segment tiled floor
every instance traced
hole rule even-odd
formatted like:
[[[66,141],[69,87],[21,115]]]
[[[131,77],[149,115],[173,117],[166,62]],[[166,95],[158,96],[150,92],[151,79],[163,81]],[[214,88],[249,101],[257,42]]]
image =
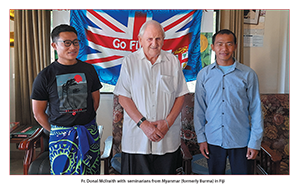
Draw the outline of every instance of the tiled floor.
[[[11,151],[10,156],[10,175],[22,175],[23,173],[23,162],[24,152],[20,151],[21,152],[17,151]]]

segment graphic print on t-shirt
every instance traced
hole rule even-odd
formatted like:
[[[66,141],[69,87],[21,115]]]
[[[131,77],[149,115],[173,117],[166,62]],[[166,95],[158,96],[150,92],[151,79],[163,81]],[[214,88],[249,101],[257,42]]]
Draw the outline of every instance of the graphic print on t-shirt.
[[[70,73],[72,74],[68,74],[58,75],[56,76],[57,84],[57,89],[60,103],[59,107],[60,113],[71,113],[74,115],[78,112],[82,112],[87,110],[87,83],[86,78],[84,73]]]

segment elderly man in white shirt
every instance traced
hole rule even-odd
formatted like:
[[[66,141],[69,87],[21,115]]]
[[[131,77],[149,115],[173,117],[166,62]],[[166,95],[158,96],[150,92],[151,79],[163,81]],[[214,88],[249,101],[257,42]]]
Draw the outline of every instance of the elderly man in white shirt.
[[[180,133],[181,123],[179,114],[181,110],[184,100],[184,95],[188,93],[188,89],[186,83],[179,61],[173,54],[161,50],[164,40],[165,35],[162,26],[154,20],[149,20],[141,27],[139,35],[139,42],[142,48],[124,58],[121,69],[120,76],[113,94],[119,95],[119,102],[125,110],[124,116],[122,142],[122,159],[121,168],[122,174],[175,174],[177,166],[181,163],[180,144]]]

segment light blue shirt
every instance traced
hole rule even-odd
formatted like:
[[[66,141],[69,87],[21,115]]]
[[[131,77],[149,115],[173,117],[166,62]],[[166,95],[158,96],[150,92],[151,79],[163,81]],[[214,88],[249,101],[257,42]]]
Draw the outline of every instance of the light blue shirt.
[[[198,144],[206,141],[210,144],[220,146],[226,149],[248,147],[259,151],[263,135],[263,118],[261,108],[261,104],[258,79],[257,74],[250,68],[236,61],[231,68],[225,73],[220,69],[216,62],[204,68],[198,73],[195,94],[194,119],[194,125],[197,136]]]

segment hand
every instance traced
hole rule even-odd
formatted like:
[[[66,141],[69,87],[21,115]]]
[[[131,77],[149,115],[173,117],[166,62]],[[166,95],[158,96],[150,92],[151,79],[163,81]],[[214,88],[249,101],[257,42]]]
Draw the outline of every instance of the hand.
[[[148,121],[144,121],[140,126],[140,127],[143,131],[145,134],[149,139],[150,140],[154,142],[159,142],[164,136],[164,134],[157,128],[151,123]]]
[[[150,123],[155,126],[164,136],[163,137],[165,136],[169,129],[167,124],[165,120],[158,120],[160,121],[152,122]]]
[[[248,147],[246,156],[248,160],[253,159],[255,159],[258,154],[259,151],[251,148],[249,148]]]
[[[209,153],[208,146],[207,142],[202,142],[204,143],[199,143],[199,147],[200,151],[205,158],[209,159]]]

